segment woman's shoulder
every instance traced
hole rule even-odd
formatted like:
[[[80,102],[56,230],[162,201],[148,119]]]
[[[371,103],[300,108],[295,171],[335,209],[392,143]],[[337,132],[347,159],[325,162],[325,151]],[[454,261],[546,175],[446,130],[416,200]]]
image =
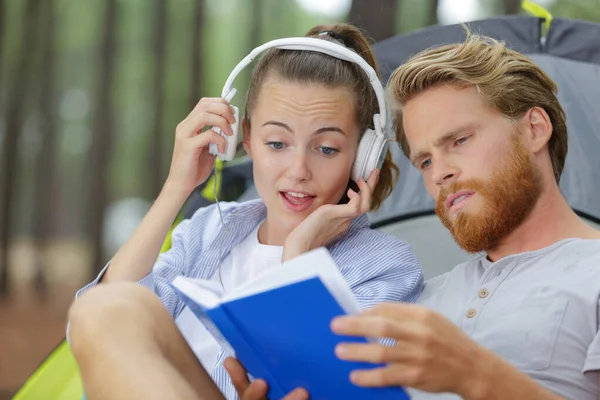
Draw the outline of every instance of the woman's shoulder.
[[[412,253],[413,251],[409,243],[401,238],[389,233],[376,229],[371,228],[365,215],[364,220],[358,222],[348,230],[347,234],[342,237],[338,242],[336,247],[341,249],[353,248],[371,251],[391,251],[404,253],[405,252]]]

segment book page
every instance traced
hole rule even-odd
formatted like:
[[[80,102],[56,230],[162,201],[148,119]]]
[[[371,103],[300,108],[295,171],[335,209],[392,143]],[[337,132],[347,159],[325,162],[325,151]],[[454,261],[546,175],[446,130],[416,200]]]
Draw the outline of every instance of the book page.
[[[223,294],[223,290],[220,283],[213,281],[189,278],[182,276],[178,276],[171,283],[173,286],[195,302],[200,306],[206,309],[210,309],[220,304]]]

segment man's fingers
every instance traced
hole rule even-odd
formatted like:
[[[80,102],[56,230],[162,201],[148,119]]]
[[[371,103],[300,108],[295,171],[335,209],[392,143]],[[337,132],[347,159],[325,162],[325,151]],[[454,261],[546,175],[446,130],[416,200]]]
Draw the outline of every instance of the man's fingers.
[[[388,318],[378,316],[362,315],[357,316],[348,316],[335,318],[332,322],[331,327],[334,332],[339,335],[356,336],[376,338],[406,338],[406,331],[402,325]]]
[[[372,343],[343,343],[336,346],[335,351],[336,356],[341,359],[347,361],[356,361],[377,364],[382,364],[402,362],[414,360],[418,360],[420,357],[419,349],[402,342],[393,346],[385,346],[378,343],[370,342]]]
[[[355,370],[350,375],[350,379],[355,385],[365,387],[376,387],[399,386],[408,385],[406,384],[412,380],[407,376],[410,372],[403,369],[398,365],[389,366],[367,370]]]
[[[224,366],[231,378],[232,383],[234,386],[240,397],[246,392],[250,385],[250,382],[243,366],[235,359],[229,356],[224,362]]]

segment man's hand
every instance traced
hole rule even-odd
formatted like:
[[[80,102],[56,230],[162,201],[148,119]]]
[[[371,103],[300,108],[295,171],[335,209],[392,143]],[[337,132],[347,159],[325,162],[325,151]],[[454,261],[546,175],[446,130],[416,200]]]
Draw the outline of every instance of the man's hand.
[[[485,381],[482,375],[486,373],[488,368],[483,367],[491,354],[470,339],[456,326],[444,317],[424,307],[411,304],[397,303],[399,304],[382,304],[357,316],[339,317],[332,322],[332,331],[344,335],[379,338],[383,337],[396,339],[396,346],[388,347],[377,343],[359,344],[341,344],[336,349],[336,353],[340,359],[376,363],[388,364],[380,368],[353,371],[351,375],[352,382],[360,386],[404,386],[417,388],[429,392],[451,392],[461,395],[467,399],[480,398],[487,388],[482,385]]]
[[[370,208],[372,194],[378,182],[380,170],[376,169],[372,171],[366,183],[362,178],[357,182],[359,194],[349,188],[347,194],[350,201],[346,204],[325,204],[316,209],[289,234],[284,245],[282,263],[299,255],[319,247],[325,246],[337,239],[347,231],[353,219],[368,212]]]
[[[230,357],[225,360],[224,365],[231,378],[233,384],[239,396],[240,400],[262,400],[266,399],[268,388],[266,382],[260,379],[256,379],[252,383],[249,381],[245,368],[235,359]],[[298,388],[291,392],[281,400],[308,400],[309,398],[308,394],[304,389]]]

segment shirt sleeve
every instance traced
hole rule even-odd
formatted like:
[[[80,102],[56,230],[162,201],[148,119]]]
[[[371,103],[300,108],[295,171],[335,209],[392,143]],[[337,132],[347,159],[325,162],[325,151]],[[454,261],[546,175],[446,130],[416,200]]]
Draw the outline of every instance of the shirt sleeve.
[[[338,255],[337,263],[344,275],[361,309],[367,309],[384,302],[415,302],[419,296],[423,287],[423,275],[422,270],[412,249],[407,243],[389,235],[369,229],[364,229],[361,233],[342,241],[335,250]]]
[[[596,335],[588,348],[587,355],[586,359],[585,359],[583,371],[584,373],[594,371],[600,370],[600,326],[597,325]],[[596,321],[600,321],[600,300],[597,304],[597,310]]]

